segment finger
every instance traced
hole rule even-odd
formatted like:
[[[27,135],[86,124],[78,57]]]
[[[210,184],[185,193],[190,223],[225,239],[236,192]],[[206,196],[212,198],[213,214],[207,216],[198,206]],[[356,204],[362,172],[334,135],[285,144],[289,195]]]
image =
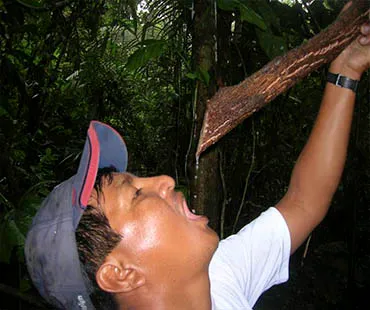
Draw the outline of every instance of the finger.
[[[359,39],[359,43],[363,45],[365,45],[370,44],[370,35],[366,36],[361,36]]]
[[[370,34],[370,23],[366,23],[361,26],[361,31],[362,35],[366,36],[366,35]]]

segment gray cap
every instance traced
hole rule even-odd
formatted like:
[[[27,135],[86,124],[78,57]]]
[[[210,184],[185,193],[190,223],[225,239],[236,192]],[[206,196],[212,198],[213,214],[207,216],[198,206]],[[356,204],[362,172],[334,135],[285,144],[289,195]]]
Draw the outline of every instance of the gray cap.
[[[43,202],[41,207],[34,218],[26,239],[25,248],[25,253],[28,270],[34,284],[44,298],[55,307],[63,309],[95,309],[89,297],[91,291],[91,284],[80,264],[75,237],[75,232],[81,217],[86,207],[94,185],[98,169],[106,167],[114,167],[120,172],[126,171],[128,158],[126,146],[121,136],[112,127],[97,121],[92,121],[89,127],[84,148],[77,173],[69,179],[56,186]]]

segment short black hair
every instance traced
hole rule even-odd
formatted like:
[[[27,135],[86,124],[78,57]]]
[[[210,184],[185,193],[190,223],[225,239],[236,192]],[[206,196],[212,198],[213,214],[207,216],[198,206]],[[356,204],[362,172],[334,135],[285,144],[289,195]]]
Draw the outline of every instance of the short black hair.
[[[106,257],[118,244],[122,240],[122,236],[112,229],[106,216],[100,206],[96,207],[88,205],[81,218],[75,234],[78,252],[80,261],[86,272],[93,286],[93,292],[90,297],[95,306],[99,309],[116,309],[117,305],[112,294],[101,290],[96,281],[96,273]],[[102,185],[106,180],[110,185],[113,180],[113,173],[118,171],[113,167],[106,167],[98,170],[94,188],[97,192],[98,198],[102,195]]]

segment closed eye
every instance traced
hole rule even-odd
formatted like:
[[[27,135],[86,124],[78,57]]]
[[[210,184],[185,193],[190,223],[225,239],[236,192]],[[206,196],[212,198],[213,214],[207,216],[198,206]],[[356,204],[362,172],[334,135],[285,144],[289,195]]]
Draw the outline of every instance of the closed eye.
[[[142,193],[142,189],[140,188],[141,189],[137,189],[135,192],[133,199],[137,199],[141,194]]]

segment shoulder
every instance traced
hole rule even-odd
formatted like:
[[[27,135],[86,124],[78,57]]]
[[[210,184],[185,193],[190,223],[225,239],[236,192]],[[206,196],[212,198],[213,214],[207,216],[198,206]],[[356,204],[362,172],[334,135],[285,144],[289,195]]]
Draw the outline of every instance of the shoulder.
[[[238,243],[242,242],[245,246],[249,247],[253,244],[259,244],[259,246],[263,246],[259,243],[272,239],[283,238],[287,238],[290,246],[289,230],[286,222],[284,218],[280,212],[274,207],[270,207],[265,211],[261,213],[258,217],[251,222],[246,225],[236,234],[232,235],[225,239],[220,242],[219,247],[217,251],[222,252],[224,248],[227,249],[234,246],[238,246]]]
[[[211,289],[215,295],[220,293],[215,291],[227,292],[234,298],[244,296],[251,306],[256,302],[258,298],[262,293],[273,285],[286,281],[288,278],[288,272],[290,248],[290,239],[288,227],[282,215],[276,208],[272,207],[267,210],[254,220],[243,228],[236,234],[229,237],[221,241],[211,261],[210,268]]]

